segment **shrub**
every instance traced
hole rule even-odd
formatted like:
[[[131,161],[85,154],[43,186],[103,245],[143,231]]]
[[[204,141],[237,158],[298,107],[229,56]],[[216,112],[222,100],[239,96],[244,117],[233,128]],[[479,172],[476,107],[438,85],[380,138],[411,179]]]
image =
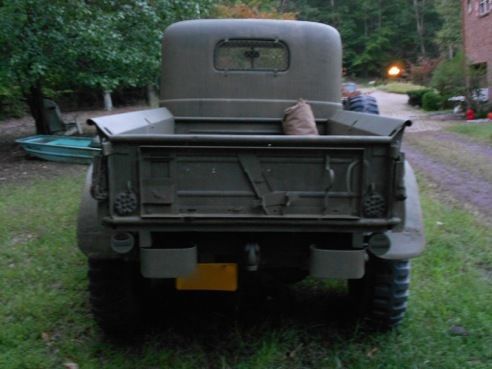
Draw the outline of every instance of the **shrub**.
[[[431,82],[431,86],[434,88],[446,99],[453,96],[458,96],[465,95],[466,89],[466,80],[464,67],[464,57],[462,53],[458,53],[453,59],[443,61],[438,65],[433,74]]]
[[[432,111],[439,110],[442,106],[443,101],[443,97],[439,94],[433,91],[429,91],[425,93],[424,93],[422,97],[422,108],[426,111]]]
[[[476,111],[475,111],[477,120],[478,119],[483,119],[487,118],[489,113],[492,113],[492,103],[481,103],[483,104],[478,104],[476,107]]]
[[[9,88],[0,86],[0,119],[15,117],[15,118],[22,117],[26,111],[26,107],[21,98],[18,90],[14,88]]]
[[[418,90],[408,92],[407,94],[409,98],[408,100],[408,104],[412,105],[410,106],[415,106],[422,107],[422,98],[424,94],[428,92],[432,92],[434,90],[427,88],[423,88]]]

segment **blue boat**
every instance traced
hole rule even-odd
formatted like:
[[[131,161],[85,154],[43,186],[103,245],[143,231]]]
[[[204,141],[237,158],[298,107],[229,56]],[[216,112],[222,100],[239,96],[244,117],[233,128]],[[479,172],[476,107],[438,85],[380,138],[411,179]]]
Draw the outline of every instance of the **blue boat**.
[[[17,141],[29,155],[50,161],[54,161],[71,163],[90,164],[94,156],[100,152],[100,149],[95,142],[93,138],[89,137],[76,137],[49,135],[36,135],[15,140]]]

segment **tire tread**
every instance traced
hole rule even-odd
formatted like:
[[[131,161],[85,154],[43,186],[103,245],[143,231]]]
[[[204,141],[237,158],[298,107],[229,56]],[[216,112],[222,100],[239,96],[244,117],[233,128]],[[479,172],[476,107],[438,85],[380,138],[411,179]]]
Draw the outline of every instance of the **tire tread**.
[[[138,270],[134,264],[118,260],[107,260],[89,259],[88,263],[89,293],[89,297],[92,313],[96,321],[103,331],[109,335],[122,334],[133,332],[140,326],[141,318],[141,311],[140,276]]]
[[[349,289],[357,305],[358,312],[371,327],[378,330],[389,330],[394,328],[402,322],[406,311],[409,294],[410,268],[410,262],[407,260],[402,261],[384,260],[371,255],[367,265],[366,275],[362,279],[349,281]]]

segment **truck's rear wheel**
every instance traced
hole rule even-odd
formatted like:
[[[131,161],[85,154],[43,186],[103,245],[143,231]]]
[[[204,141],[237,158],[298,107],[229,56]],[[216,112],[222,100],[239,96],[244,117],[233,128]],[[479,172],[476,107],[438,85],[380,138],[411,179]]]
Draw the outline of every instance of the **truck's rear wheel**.
[[[410,275],[410,262],[407,260],[384,260],[371,255],[367,264],[365,276],[361,279],[353,280],[349,280],[349,290],[356,307],[358,313],[368,324],[371,328],[379,330],[388,330],[393,328],[400,324],[403,319],[407,305]]]
[[[89,288],[91,308],[96,321],[105,333],[112,335],[132,332],[139,328],[141,321],[141,316],[143,295],[142,291],[143,283],[143,279],[140,274],[137,264],[126,262],[119,260],[105,260],[89,259]]]
[[[379,115],[379,110],[377,100],[373,96],[365,95],[361,95],[348,98],[347,104],[348,110],[352,111],[372,114]]]

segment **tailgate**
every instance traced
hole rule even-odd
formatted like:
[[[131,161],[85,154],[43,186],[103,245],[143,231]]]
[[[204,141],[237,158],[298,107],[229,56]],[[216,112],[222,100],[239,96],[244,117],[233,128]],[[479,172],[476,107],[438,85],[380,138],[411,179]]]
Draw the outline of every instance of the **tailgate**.
[[[385,193],[387,185],[381,182],[381,178],[387,178],[385,154],[378,160],[368,149],[361,147],[344,148],[242,147],[139,146],[136,154],[138,158],[138,179],[140,206],[140,217],[145,218],[199,217],[257,217],[358,219],[363,216],[363,200],[368,190]],[[372,179],[369,171],[383,175]]]

